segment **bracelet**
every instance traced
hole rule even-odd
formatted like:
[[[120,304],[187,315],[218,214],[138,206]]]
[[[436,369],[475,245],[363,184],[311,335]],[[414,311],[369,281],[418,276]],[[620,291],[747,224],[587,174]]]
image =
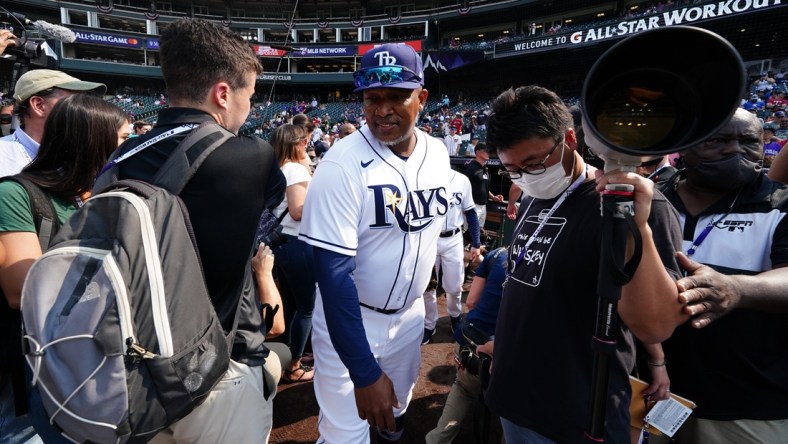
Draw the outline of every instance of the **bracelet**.
[[[647,361],[647,364],[652,367],[662,367],[666,365],[667,361],[666,359],[665,359],[660,362]]]

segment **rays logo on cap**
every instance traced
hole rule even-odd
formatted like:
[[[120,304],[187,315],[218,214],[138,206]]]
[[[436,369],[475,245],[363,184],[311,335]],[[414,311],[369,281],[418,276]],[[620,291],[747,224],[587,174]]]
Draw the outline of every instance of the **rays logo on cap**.
[[[354,73],[355,93],[366,89],[387,87],[392,88],[413,89],[424,86],[423,65],[420,55],[410,46],[399,43],[395,44],[387,43],[376,47],[364,54],[361,60],[360,69]]]
[[[389,51],[380,51],[382,52],[375,53],[373,57],[378,58],[379,66],[388,66],[397,65],[397,59],[393,56],[390,55]]]

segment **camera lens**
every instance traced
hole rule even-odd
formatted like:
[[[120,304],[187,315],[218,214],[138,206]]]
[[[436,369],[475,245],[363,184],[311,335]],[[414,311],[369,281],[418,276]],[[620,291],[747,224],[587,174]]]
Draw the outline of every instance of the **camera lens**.
[[[626,87],[613,92],[599,105],[599,111],[596,118],[596,124],[599,131],[605,138],[617,145],[633,149],[646,149],[659,145],[670,136],[675,127],[679,110],[674,99],[661,89],[638,87]]]

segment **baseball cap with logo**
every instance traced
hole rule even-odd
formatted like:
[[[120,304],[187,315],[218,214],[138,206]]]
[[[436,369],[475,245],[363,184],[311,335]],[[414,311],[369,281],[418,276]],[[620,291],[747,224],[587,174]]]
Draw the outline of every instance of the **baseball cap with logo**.
[[[415,89],[424,85],[423,63],[420,56],[409,46],[405,44],[384,44],[374,48],[363,55],[361,62],[360,69],[353,74],[355,87],[354,93],[373,88],[390,88]]]
[[[45,69],[38,69],[29,71],[19,77],[15,86],[14,99],[20,102],[24,102],[32,96],[42,91],[52,88],[58,88],[71,91],[95,91],[103,95],[106,91],[105,84],[83,81],[60,71]]]

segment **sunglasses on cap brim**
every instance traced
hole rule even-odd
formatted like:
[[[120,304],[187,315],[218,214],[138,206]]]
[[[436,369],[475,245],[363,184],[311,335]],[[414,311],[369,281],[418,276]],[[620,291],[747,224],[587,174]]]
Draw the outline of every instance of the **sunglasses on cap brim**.
[[[383,87],[404,82],[411,82],[422,83],[422,78],[412,70],[402,66],[383,66],[363,69],[354,73],[354,82],[356,88],[366,88],[374,85]]]

